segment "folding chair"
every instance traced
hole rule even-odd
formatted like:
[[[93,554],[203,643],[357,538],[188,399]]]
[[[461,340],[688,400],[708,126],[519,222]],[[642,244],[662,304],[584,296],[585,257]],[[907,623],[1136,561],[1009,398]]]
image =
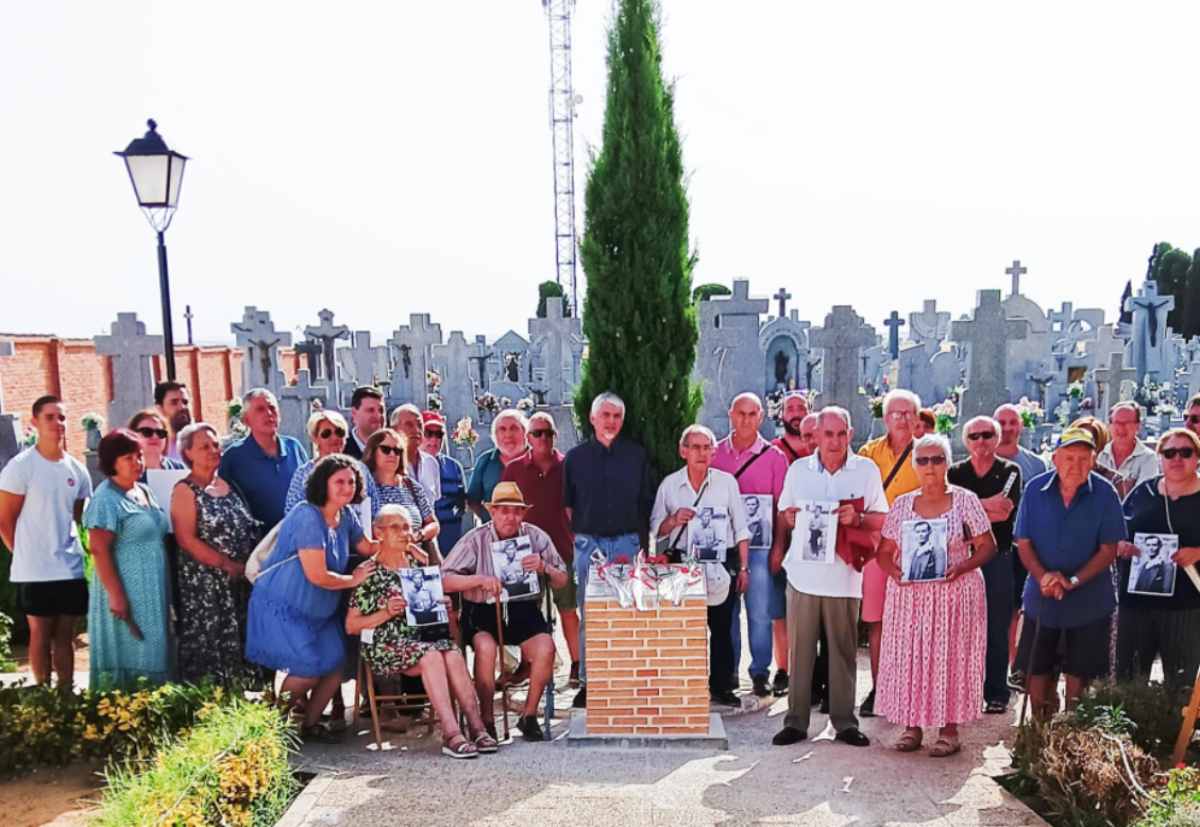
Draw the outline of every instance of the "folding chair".
[[[377,749],[382,749],[382,738],[379,717],[379,705],[383,702],[392,702],[395,709],[404,712],[420,712],[429,708],[429,699],[423,688],[419,691],[411,691],[405,677],[401,677],[398,682],[400,689],[399,694],[380,694],[376,692],[373,673],[368,666],[365,657],[361,657],[355,683],[354,729],[358,728],[360,707],[364,686]],[[436,722],[431,715],[428,732],[432,732]],[[411,679],[420,684],[420,678]]]

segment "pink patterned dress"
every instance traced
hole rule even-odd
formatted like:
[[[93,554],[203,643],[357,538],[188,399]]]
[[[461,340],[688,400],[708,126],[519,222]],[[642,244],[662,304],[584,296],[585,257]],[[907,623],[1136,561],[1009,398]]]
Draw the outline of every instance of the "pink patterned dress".
[[[968,722],[981,717],[986,645],[986,601],[983,575],[977,568],[952,580],[901,585],[889,577],[887,584],[876,709],[891,722],[912,727],[937,727]],[[990,522],[975,493],[951,485],[952,507],[940,516],[948,521],[948,564],[960,563],[971,554],[962,527],[973,537],[990,531]],[[933,519],[913,512],[917,491],[897,498],[889,511],[882,534],[900,546],[902,526],[906,520]]]

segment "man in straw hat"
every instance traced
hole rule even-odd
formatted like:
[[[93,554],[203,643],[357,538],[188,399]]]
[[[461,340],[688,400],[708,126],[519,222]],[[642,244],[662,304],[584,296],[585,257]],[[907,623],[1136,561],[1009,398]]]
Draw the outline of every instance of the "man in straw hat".
[[[1057,709],[1057,671],[1065,672],[1067,706],[1073,707],[1091,680],[1108,675],[1110,623],[1116,604],[1110,568],[1116,556],[1117,544],[1126,534],[1121,504],[1113,485],[1092,471],[1095,459],[1095,440],[1090,430],[1068,427],[1061,435],[1053,455],[1053,470],[1034,477],[1024,489],[1014,530],[1020,558],[1029,575],[1023,594],[1024,623],[1018,648],[1017,666],[1028,669],[1028,694],[1036,715],[1044,717]]]
[[[523,661],[530,665],[529,690],[517,727],[527,740],[536,741],[544,739],[536,716],[543,689],[552,676],[555,650],[548,623],[537,600],[512,600],[503,607],[502,629],[498,629],[495,603],[504,588],[493,564],[493,546],[518,537],[528,537],[531,551],[520,561],[524,570],[546,575],[551,587],[562,588],[567,583],[567,571],[548,534],[540,528],[524,521],[529,505],[516,482],[500,482],[495,487],[490,501],[484,503],[492,520],[465,533],[442,563],[444,592],[462,592],[462,636],[475,650],[475,682],[483,716],[490,730],[494,730],[493,698],[496,690],[495,668],[501,634],[505,645],[520,645]]]

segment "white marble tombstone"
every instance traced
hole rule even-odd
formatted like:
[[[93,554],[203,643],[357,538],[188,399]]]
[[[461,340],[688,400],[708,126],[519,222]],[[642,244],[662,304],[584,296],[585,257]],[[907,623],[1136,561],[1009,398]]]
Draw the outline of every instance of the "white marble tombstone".
[[[109,356],[112,362],[113,397],[108,407],[107,420],[109,427],[123,427],[136,412],[154,405],[154,386],[153,357],[163,352],[163,336],[146,336],[144,322],[138,321],[135,313],[118,313],[117,320],[111,324],[111,334],[93,337],[97,354]]]

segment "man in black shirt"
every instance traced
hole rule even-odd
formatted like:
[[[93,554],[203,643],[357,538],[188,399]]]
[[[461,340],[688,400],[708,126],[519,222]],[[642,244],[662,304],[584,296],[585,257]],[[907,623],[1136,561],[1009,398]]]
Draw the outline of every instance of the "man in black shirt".
[[[358,459],[362,458],[364,448],[369,437],[384,425],[384,409],[383,394],[378,388],[371,386],[360,386],[354,390],[351,400],[351,412],[352,428],[347,437],[344,453]]]
[[[1010,692],[1007,682],[1008,656],[1008,633],[1013,595],[1014,581],[1011,561],[1013,528],[1022,489],[1019,465],[996,455],[996,448],[999,442],[1000,426],[992,417],[979,416],[967,422],[963,429],[963,437],[970,458],[952,465],[947,474],[948,482],[973,492],[978,496],[989,518],[997,546],[997,554],[981,568],[985,582],[987,606],[987,639],[984,689],[985,713],[1000,714],[1007,710]],[[950,526],[949,531],[963,531],[961,527]]]
[[[610,562],[624,555],[631,564],[640,548],[648,548],[649,519],[655,491],[651,484],[649,467],[643,447],[620,436],[626,405],[615,393],[603,392],[593,400],[589,419],[593,429],[593,438],[573,448],[566,454],[563,467],[564,504],[574,537],[574,564],[580,603],[579,647],[581,688],[573,701],[576,708],[586,707],[586,653],[584,643],[586,590],[592,552],[599,549]]]

